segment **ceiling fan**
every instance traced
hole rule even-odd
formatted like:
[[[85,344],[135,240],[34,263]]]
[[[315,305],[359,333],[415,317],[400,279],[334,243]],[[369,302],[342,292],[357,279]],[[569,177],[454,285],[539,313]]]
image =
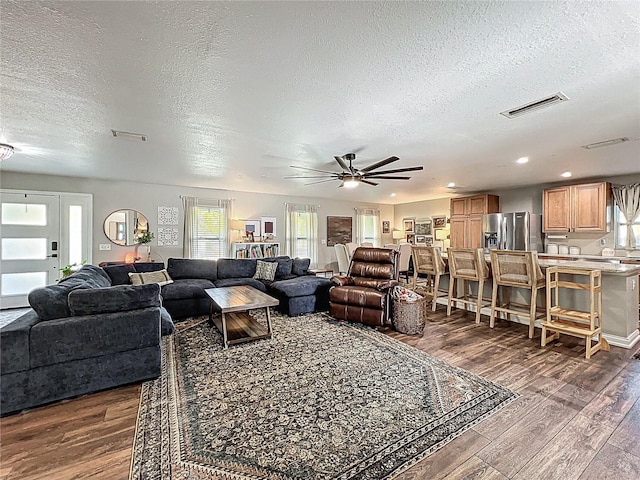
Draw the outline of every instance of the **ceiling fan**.
[[[393,174],[404,172],[423,170],[423,166],[386,170],[376,170],[400,159],[396,156],[392,156],[386,159],[360,169],[354,167],[352,163],[355,159],[355,153],[348,153],[342,156],[334,156],[335,160],[342,169],[342,172],[334,172],[299,166],[291,165],[292,168],[323,174],[321,175],[285,176],[286,179],[296,178],[315,179],[322,179],[305,184],[310,185],[338,180],[342,182],[338,187],[352,188],[358,186],[358,184],[363,183],[374,186],[379,185],[374,180],[387,179],[408,180],[412,177],[406,176],[390,176]]]

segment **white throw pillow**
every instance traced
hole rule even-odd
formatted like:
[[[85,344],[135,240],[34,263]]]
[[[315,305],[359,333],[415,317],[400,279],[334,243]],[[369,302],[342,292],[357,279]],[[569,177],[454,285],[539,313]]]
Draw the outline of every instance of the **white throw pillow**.
[[[165,269],[159,271],[138,273],[129,273],[130,282],[134,285],[140,285],[147,284],[156,283],[161,286],[168,284],[173,283],[173,281],[168,274],[167,270]]]
[[[257,260],[256,272],[253,277],[255,279],[261,280],[265,280],[274,281],[278,265],[277,262],[268,262]]]

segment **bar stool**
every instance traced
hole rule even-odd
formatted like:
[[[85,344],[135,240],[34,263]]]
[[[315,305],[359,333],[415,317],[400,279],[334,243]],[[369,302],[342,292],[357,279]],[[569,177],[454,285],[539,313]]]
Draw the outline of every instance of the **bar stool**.
[[[447,296],[447,292],[439,290],[440,277],[447,274],[445,263],[440,253],[440,249],[432,246],[412,246],[412,253],[414,271],[411,288],[415,290],[418,282],[418,278],[419,274],[426,275],[426,294],[432,298],[432,311],[436,311],[436,303],[438,296]]]
[[[448,256],[450,276],[447,311],[448,317],[451,313],[451,307],[453,302],[463,303],[466,311],[467,305],[476,305],[476,323],[480,324],[481,307],[491,305],[490,300],[483,304],[483,293],[485,280],[488,278],[489,268],[487,263],[484,258],[483,252],[481,248],[476,249],[468,248],[447,248]],[[468,282],[470,281],[478,283],[478,292],[475,298],[467,292]],[[463,285],[463,293],[461,297],[454,296],[455,287],[460,279]]]
[[[602,334],[602,310],[601,271],[597,269],[589,269],[567,266],[556,266],[547,269],[547,319],[542,324],[541,346],[545,347],[547,342],[558,339],[560,333],[571,335],[585,339],[586,349],[585,358],[589,359],[592,354],[600,350],[609,351],[610,347],[607,341]],[[559,288],[566,288],[589,292],[589,311],[568,309],[560,305]],[[585,282],[568,281],[565,277],[562,281],[559,275],[572,275],[571,279],[575,280],[576,276],[588,277]],[[592,345],[592,336],[597,336],[596,344]],[[547,331],[555,332],[547,338]]]
[[[546,311],[537,308],[537,300],[538,290],[545,287],[545,278],[540,268],[536,252],[525,251],[491,250],[491,266],[493,277],[493,284],[490,323],[490,328],[493,328],[497,311],[509,314],[520,314],[525,313],[529,318],[529,328],[528,337],[533,338],[536,319],[546,318]],[[530,304],[511,302],[511,287],[529,290],[530,294]],[[505,302],[498,304],[498,287],[503,287]]]

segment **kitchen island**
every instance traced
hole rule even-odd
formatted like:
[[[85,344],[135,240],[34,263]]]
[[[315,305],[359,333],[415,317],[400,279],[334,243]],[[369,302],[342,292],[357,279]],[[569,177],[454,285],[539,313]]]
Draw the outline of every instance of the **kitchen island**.
[[[612,345],[630,349],[640,341],[638,297],[638,281],[640,273],[640,263],[634,264],[621,263],[617,260],[633,260],[627,257],[617,257],[610,262],[608,257],[600,257],[603,259],[585,258],[568,259],[566,255],[552,257],[541,253],[539,262],[543,272],[549,267],[562,265],[583,269],[600,269],[602,273],[602,326],[605,339]],[[588,298],[583,291],[567,290],[561,293],[561,299],[566,308],[578,310],[588,310]],[[516,289],[512,289],[512,301],[521,303],[529,301],[528,294],[523,299],[523,291]],[[492,280],[491,275],[484,286],[484,298],[491,298]],[[528,318],[515,315],[511,315],[510,320],[529,325]],[[448,288],[448,275],[441,280],[441,289]],[[538,305],[543,308],[546,294],[541,294]],[[446,305],[447,297],[440,297],[437,302]],[[486,307],[481,312],[486,315],[490,316],[490,308]],[[490,263],[490,257],[486,254],[485,259]],[[474,294],[478,285],[473,285]],[[535,326],[540,329],[540,320]]]

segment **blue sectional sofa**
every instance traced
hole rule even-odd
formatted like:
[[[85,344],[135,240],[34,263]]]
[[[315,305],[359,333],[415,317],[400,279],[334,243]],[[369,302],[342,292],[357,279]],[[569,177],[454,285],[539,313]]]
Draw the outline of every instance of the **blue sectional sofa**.
[[[34,290],[29,294],[29,301],[33,309],[0,330],[0,415],[6,415],[20,410],[87,393],[157,377],[160,373],[161,357],[161,333],[168,334],[173,331],[173,324],[167,312],[161,307],[160,288],[157,284],[112,286],[109,276],[99,267],[85,265],[78,272],[54,285]]]
[[[29,295],[30,311],[15,321],[0,329],[0,416],[63,399],[159,376],[161,368],[161,335],[173,333],[173,319],[209,314],[210,300],[203,290],[210,288],[239,285],[250,285],[279,299],[281,312],[292,315],[328,309],[330,281],[308,273],[309,260],[278,257],[262,260],[278,263],[274,280],[255,279],[257,259],[222,259],[215,261],[170,258],[166,269],[174,282],[161,287],[155,283],[134,286],[130,284],[129,273],[142,273],[164,269],[163,263],[114,264],[103,267],[85,265],[77,272],[57,284],[33,290]]]
[[[255,279],[257,259],[230,259],[208,260],[169,258],[167,264],[167,271],[174,283],[162,286],[163,305],[175,321],[193,316],[209,314],[210,300],[204,291],[208,288],[249,285],[278,299],[280,303],[277,309],[283,313],[292,316],[311,312],[329,310],[328,293],[331,283],[329,279],[318,277],[308,272],[310,260],[282,256],[259,259],[263,261],[278,263],[274,280]],[[145,269],[163,269],[162,263],[148,264],[113,265],[105,268],[114,285],[128,283],[128,273]]]

